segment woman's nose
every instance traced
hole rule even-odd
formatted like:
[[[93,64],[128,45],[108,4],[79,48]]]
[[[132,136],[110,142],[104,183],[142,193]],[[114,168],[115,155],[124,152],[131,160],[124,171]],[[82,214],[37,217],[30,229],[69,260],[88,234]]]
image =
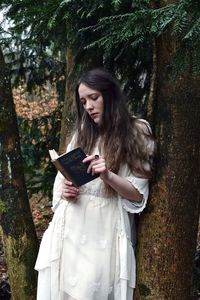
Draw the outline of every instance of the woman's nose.
[[[93,106],[91,101],[89,99],[86,103],[86,107],[85,105],[86,110],[90,110],[93,109]]]

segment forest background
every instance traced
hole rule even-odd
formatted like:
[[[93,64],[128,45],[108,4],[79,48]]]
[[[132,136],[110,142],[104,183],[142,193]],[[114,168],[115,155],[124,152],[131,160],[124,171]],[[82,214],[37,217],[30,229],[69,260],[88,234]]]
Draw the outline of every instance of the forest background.
[[[198,299],[200,291],[200,246],[197,238],[199,221],[200,177],[200,141],[199,137],[200,115],[200,0],[163,0],[158,1],[142,0],[83,1],[67,0],[60,1],[54,0],[35,1],[29,0],[8,0],[0,2],[3,18],[1,28],[0,79],[0,215],[1,234],[6,261],[6,270],[11,288],[12,299],[35,299],[36,285],[36,275],[33,268],[37,253],[39,241],[52,216],[50,207],[55,170],[48,157],[48,149],[54,148],[63,153],[69,140],[75,120],[74,103],[74,84],[83,70],[92,67],[106,67],[119,80],[123,89],[127,96],[130,109],[137,115],[147,119],[150,123],[158,144],[155,178],[151,182],[150,197],[148,207],[139,219],[137,253],[137,287],[134,299],[174,299],[179,300]]]

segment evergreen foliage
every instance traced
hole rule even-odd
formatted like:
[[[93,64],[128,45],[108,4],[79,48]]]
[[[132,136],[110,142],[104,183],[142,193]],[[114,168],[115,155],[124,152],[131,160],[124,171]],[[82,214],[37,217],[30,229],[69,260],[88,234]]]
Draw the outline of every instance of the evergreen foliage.
[[[174,62],[180,72],[189,70],[194,72],[195,74],[199,74],[200,70],[200,53],[198,50],[200,46],[200,2],[197,0],[180,0],[173,4],[169,4],[160,8],[156,7],[154,8],[150,7],[150,1],[136,1],[132,2],[132,6],[130,12],[124,14],[120,8],[118,14],[100,18],[95,25],[84,29],[87,32],[100,32],[99,39],[93,40],[87,47],[87,48],[99,46],[104,49],[105,53],[109,53],[121,44],[122,47],[131,46],[133,53],[139,49],[145,53],[147,49],[152,47],[152,41],[160,36],[170,29],[173,35],[176,36],[177,42],[177,52],[174,58]],[[119,9],[119,3],[126,2],[124,1],[117,1]],[[140,60],[140,51],[137,59]],[[129,49],[124,49],[123,53],[127,51]]]
[[[64,74],[65,66],[64,53],[61,52],[65,47],[66,42],[65,40],[66,30],[64,24],[62,24],[56,28],[52,29],[49,29],[49,19],[54,12],[56,1],[1,1],[1,8],[6,8],[6,18],[10,21],[10,25],[6,33],[2,32],[1,44],[4,46],[4,51],[7,61],[11,64],[12,79],[15,79],[14,83],[17,85],[21,79],[26,81],[28,89],[32,89],[34,85],[42,85],[48,80],[57,79]],[[58,38],[62,35],[62,39]]]
[[[7,0],[0,2],[0,8],[7,8],[6,16],[12,20],[13,24],[10,29],[11,37],[0,41],[7,45],[14,45],[18,53],[15,61],[19,76],[24,76],[28,68],[28,75],[27,84],[31,87],[35,84],[42,84],[48,79],[56,78],[65,73],[65,52],[67,47],[73,47],[75,54],[75,72],[79,71],[82,64],[92,56],[102,56],[104,64],[109,70],[119,75],[119,79],[123,78],[124,88],[132,100],[137,99],[141,100],[146,89],[141,89],[141,74],[146,74],[146,80],[142,76],[144,86],[148,89],[148,75],[151,69],[152,41],[170,28],[177,39],[177,45],[178,51],[174,61],[180,71],[185,70],[192,64],[191,71],[198,75],[200,68],[200,55],[198,49],[200,45],[200,2],[196,0],[182,0],[160,7],[157,0],[153,6],[152,1],[146,0],[139,1],[121,0],[114,0],[110,2],[94,1],[57,0],[33,1]]]

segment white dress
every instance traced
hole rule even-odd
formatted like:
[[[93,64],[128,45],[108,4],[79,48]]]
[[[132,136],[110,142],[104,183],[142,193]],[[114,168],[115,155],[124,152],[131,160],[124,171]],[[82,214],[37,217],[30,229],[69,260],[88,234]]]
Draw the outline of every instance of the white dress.
[[[125,165],[120,170],[119,175],[128,179],[143,196],[143,200],[141,203],[131,202],[120,197],[108,197],[105,192],[102,180],[98,178],[84,185],[80,189],[80,194],[77,203],[69,202],[61,197],[61,189],[63,177],[59,171],[54,182],[53,201],[53,206],[54,216],[48,228],[44,233],[35,267],[38,272],[38,281],[37,300],[132,300],[135,283],[135,259],[131,239],[131,231],[130,220],[128,212],[135,213],[141,212],[145,206],[148,196],[148,180],[134,177]],[[67,149],[68,152],[74,148],[74,140],[73,138]],[[93,153],[98,154],[98,148],[95,148]]]

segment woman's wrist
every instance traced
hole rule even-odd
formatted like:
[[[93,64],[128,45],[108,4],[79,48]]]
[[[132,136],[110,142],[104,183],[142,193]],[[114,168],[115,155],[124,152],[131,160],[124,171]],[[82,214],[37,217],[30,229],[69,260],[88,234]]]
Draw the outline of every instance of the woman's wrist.
[[[106,170],[102,173],[100,174],[100,178],[105,182],[109,183],[110,180],[111,182],[112,178],[112,173],[113,175],[112,171],[111,171],[107,169],[108,170]]]

